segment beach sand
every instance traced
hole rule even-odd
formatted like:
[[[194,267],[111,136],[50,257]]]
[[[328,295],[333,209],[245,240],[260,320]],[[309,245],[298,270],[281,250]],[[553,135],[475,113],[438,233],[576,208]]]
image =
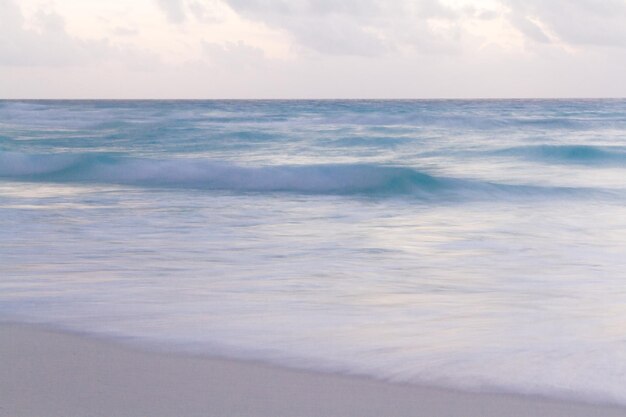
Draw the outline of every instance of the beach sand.
[[[233,417],[261,416],[270,417],[384,417],[405,416],[444,417],[540,417],[544,416],[583,417],[626,417],[626,409],[604,406],[545,400],[539,398],[509,395],[468,393],[382,382],[364,378],[298,371],[250,362],[218,359],[143,351],[120,344],[26,325],[2,324],[0,328],[0,417],[87,417],[157,416],[178,417],[198,416]]]

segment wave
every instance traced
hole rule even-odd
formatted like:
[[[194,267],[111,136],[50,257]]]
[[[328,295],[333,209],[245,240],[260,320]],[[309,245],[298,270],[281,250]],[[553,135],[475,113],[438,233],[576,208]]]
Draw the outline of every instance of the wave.
[[[594,165],[606,164],[612,166],[626,164],[626,147],[616,146],[567,145],[538,145],[534,146],[525,146],[508,148],[495,151],[493,154],[498,155],[521,157],[530,159],[567,164]]]
[[[193,159],[161,159],[133,158],[109,153],[61,154],[36,155],[13,152],[0,152],[0,178],[24,181],[118,184],[151,187],[187,188],[239,192],[284,192],[310,194],[349,195],[378,195],[382,196],[409,195],[424,198],[475,198],[501,196],[526,196],[538,194],[552,195],[556,193],[569,194],[577,190],[564,187],[544,187],[502,184],[435,176],[411,168],[385,165],[367,164],[288,165],[253,167],[237,165],[230,162]]]

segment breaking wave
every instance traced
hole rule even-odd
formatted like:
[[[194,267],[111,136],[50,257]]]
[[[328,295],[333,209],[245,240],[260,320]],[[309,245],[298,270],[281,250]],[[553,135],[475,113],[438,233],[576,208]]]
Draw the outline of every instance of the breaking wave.
[[[367,164],[288,165],[252,167],[237,165],[229,162],[197,159],[160,159],[134,158],[112,154],[59,154],[37,155],[12,152],[0,152],[0,177],[13,180],[82,183],[118,184],[151,187],[185,188],[242,192],[277,192],[340,195],[379,195],[383,196],[408,195],[426,198],[465,197],[484,197],[498,195],[518,195],[572,193],[577,189],[562,187],[544,187],[502,184],[435,176],[407,167]]]

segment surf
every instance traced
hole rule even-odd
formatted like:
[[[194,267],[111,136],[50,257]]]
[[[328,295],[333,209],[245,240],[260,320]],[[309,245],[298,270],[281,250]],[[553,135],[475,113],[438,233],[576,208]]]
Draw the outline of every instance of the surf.
[[[590,194],[590,190],[561,187],[550,187],[515,184],[502,184],[477,180],[438,176],[410,167],[380,164],[328,164],[248,166],[220,160],[181,158],[162,159],[140,158],[111,153],[53,154],[29,154],[13,152],[0,152],[0,178],[11,180],[41,182],[118,184],[142,187],[158,187],[255,193],[290,193],[324,195],[408,196],[430,200],[443,199],[478,199],[559,195],[571,195],[581,191]]]

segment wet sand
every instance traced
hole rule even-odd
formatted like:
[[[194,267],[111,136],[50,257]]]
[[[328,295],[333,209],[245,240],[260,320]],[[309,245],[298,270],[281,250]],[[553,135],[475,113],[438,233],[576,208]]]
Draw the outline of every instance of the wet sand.
[[[131,416],[172,417],[210,416],[221,417],[451,417],[625,417],[626,408],[547,400],[533,397],[493,394],[476,394],[401,384],[388,383],[364,378],[292,370],[257,363],[145,351],[112,342],[25,325],[0,324],[0,417],[119,417]]]

